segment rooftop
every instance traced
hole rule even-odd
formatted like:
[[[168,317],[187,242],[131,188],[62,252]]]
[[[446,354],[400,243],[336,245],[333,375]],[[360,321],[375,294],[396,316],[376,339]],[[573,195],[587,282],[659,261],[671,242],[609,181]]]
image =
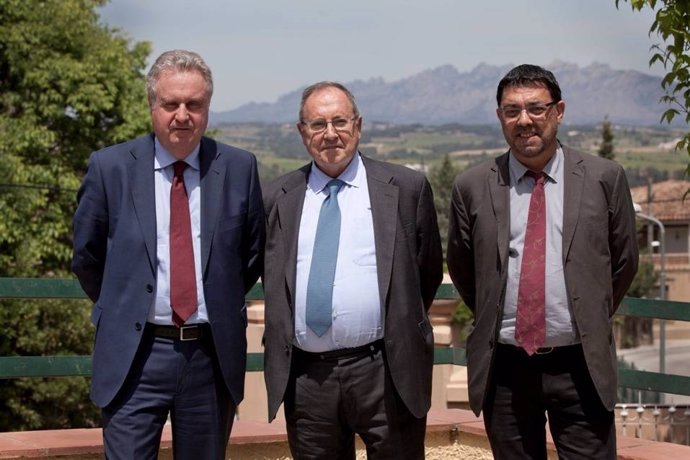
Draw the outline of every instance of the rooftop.
[[[684,201],[684,195],[690,188],[690,181],[680,180],[668,180],[662,182],[654,183],[649,186],[645,185],[632,188],[631,193],[634,202],[638,203],[642,208],[642,212],[655,217],[665,223],[670,222],[685,222],[690,221],[690,194]],[[651,194],[649,192],[651,186]]]

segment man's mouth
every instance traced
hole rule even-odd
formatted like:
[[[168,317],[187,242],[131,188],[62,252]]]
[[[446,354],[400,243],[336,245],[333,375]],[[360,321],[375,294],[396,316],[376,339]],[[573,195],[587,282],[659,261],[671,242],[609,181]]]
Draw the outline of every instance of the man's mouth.
[[[518,134],[518,137],[523,138],[529,138],[533,136],[536,136],[536,133],[534,132],[524,132]]]

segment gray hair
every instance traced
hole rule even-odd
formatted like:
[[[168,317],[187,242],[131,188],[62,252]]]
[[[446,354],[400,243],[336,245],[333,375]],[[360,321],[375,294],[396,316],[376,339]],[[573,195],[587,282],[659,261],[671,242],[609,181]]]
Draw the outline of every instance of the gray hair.
[[[299,118],[300,122],[304,122],[303,115],[304,107],[308,98],[316,92],[326,88],[335,88],[341,91],[345,94],[352,106],[354,115],[355,118],[359,118],[360,114],[353,94],[343,85],[339,83],[331,81],[322,81],[306,87],[302,94],[299,111]]]
[[[183,50],[171,50],[163,53],[159,56],[147,74],[146,85],[149,104],[151,107],[156,98],[156,85],[162,74],[168,72],[199,72],[205,80],[208,98],[211,98],[213,91],[213,80],[211,70],[199,54],[191,51]]]

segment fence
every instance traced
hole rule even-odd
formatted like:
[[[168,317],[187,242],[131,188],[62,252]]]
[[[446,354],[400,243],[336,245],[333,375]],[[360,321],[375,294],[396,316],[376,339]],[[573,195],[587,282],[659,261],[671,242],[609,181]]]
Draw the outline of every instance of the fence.
[[[81,356],[0,356],[0,379],[8,379],[28,377],[87,376],[91,374],[91,358],[87,355]],[[0,299],[84,299],[85,295],[75,279],[35,278],[0,278]],[[620,368],[619,373],[619,386],[627,388],[683,395],[690,395],[690,377],[631,369]],[[670,320],[690,321],[690,303],[633,298],[627,297],[616,314],[622,315]],[[436,347],[434,364],[449,364],[465,366],[465,349]],[[263,353],[248,353],[247,371],[263,371]],[[451,284],[442,284],[436,294],[436,299],[459,299],[459,295]],[[247,300],[263,300],[263,290],[261,285],[257,283],[247,295]]]

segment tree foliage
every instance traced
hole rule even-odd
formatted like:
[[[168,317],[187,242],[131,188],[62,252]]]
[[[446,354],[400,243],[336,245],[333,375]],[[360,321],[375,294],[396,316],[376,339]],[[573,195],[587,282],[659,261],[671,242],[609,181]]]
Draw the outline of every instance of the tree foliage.
[[[598,153],[599,156],[610,160],[614,160],[615,156],[614,151],[614,147],[613,142],[614,138],[611,127],[611,123],[606,116],[602,124],[602,142],[599,148]]]
[[[656,16],[650,27],[649,35],[657,34],[665,43],[653,45],[649,66],[659,62],[667,72],[662,80],[661,85],[666,92],[660,101],[672,106],[662,114],[661,120],[669,123],[677,116],[683,116],[686,123],[690,125],[690,0],[623,0],[630,3],[633,10],[639,11],[647,7],[656,11]],[[685,150],[690,156],[690,132],[681,138],[676,147],[679,150]],[[620,0],[615,0],[616,7],[619,7]],[[690,174],[690,163],[686,171]]]
[[[442,243],[444,258],[446,254],[450,206],[454,180],[459,171],[450,159],[449,154],[446,153],[440,165],[432,167],[429,173],[429,179],[434,195],[434,204],[437,212],[438,222]]]
[[[442,243],[444,262],[447,252],[447,245],[450,210],[453,186],[455,178],[460,171],[452,162],[448,153],[446,153],[441,163],[431,168],[429,175],[429,179],[434,195],[434,204],[436,208],[439,228]],[[452,320],[456,327],[456,337],[453,338],[454,343],[464,346],[469,329],[473,319],[473,315],[462,299],[458,304],[452,315]]]
[[[130,40],[119,31],[100,24],[96,9],[106,0],[0,0],[0,181],[0,277],[68,277],[71,252],[71,219],[75,206],[75,195],[90,151],[145,133],[149,128],[143,72],[150,49],[149,43],[130,44]],[[0,302],[0,315],[3,333],[0,337],[0,355],[89,354],[93,331],[88,325],[89,307],[86,302],[36,301],[5,301]],[[93,424],[93,407],[89,404],[86,378],[20,380],[0,381],[0,431]]]

